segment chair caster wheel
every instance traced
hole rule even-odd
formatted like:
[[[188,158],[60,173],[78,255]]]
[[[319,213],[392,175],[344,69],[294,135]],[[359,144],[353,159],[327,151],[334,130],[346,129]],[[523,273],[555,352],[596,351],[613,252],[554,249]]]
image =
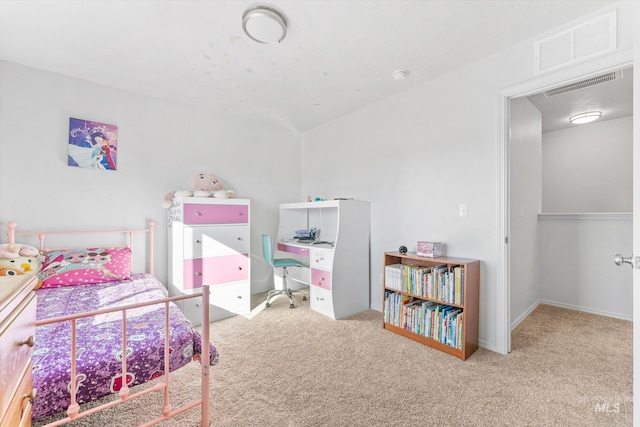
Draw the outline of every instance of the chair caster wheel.
[[[308,300],[307,299],[306,295],[304,295],[302,299],[304,301]]]
[[[271,306],[270,305],[269,303],[265,303],[265,307],[267,308]]]
[[[290,307],[292,310],[294,308],[294,304],[290,304],[289,308]]]

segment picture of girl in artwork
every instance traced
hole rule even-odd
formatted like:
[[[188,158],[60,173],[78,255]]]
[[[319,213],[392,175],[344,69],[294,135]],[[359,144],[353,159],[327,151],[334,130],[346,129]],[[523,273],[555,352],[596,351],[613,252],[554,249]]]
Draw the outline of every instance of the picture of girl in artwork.
[[[70,117],[68,155],[68,165],[86,168],[108,170],[116,170],[117,161],[117,127],[112,125],[72,118]]]

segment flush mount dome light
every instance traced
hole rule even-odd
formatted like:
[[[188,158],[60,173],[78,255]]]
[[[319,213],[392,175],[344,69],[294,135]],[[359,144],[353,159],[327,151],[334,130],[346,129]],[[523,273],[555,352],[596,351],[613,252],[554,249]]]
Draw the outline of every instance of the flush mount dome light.
[[[584,124],[592,122],[599,119],[602,115],[602,112],[598,111],[593,111],[591,112],[587,112],[578,114],[570,117],[569,119],[570,123],[575,124]]]
[[[243,29],[249,38],[257,42],[266,44],[273,43],[278,43],[285,38],[287,31],[287,26],[284,16],[276,10],[268,6],[258,5],[249,8],[244,12],[242,22]]]

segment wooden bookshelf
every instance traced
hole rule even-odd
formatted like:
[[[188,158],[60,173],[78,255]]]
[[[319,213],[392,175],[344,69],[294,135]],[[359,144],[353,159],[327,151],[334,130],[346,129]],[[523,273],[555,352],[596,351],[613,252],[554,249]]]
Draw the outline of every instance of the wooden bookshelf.
[[[415,253],[386,252],[384,256],[383,319],[383,327],[390,331],[464,360],[471,356],[478,349],[479,291],[480,262],[476,260],[450,257],[437,257],[431,258],[419,256]],[[432,329],[427,330],[427,320],[422,316],[423,312],[415,311],[414,322],[405,320],[412,325],[402,324],[402,317],[410,310],[421,310],[414,307],[428,305],[438,312],[457,312],[454,320],[461,321],[462,326],[448,336],[453,342],[448,343],[426,336]],[[415,277],[411,280],[407,278],[408,270],[417,271],[421,268],[441,266],[442,270],[453,276],[445,286],[446,279],[442,279],[442,285],[432,283],[428,288],[431,292],[427,291],[426,281]],[[454,271],[460,274],[458,287],[456,289]],[[394,298],[405,302],[389,306]],[[388,273],[387,266],[394,266],[393,270]],[[415,308],[406,309],[407,305]],[[420,326],[416,325],[419,317]],[[388,318],[393,315],[393,319]],[[460,318],[455,320],[461,314]]]

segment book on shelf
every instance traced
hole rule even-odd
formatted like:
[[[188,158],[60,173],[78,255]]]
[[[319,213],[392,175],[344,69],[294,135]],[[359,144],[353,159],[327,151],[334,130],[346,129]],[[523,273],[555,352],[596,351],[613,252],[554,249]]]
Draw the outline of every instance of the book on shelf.
[[[384,328],[407,338],[465,360],[478,349],[478,309],[479,303],[480,261],[462,258],[445,257],[431,258],[387,252],[385,256],[383,292]]]
[[[464,278],[464,268],[460,266],[456,266],[454,269],[455,291],[454,295],[455,297],[453,303],[460,305],[464,305],[464,300],[463,298],[464,294],[463,290]]]
[[[464,267],[459,265],[450,266],[446,265],[441,265],[429,267],[414,265],[393,264],[385,267],[385,288],[392,289],[425,298],[442,301],[448,303],[460,305],[464,305]]]
[[[397,290],[402,291],[403,274],[402,270],[403,266],[402,264],[394,264],[392,265],[387,265],[385,268],[385,286],[388,288]]]
[[[384,321],[395,326],[419,335],[427,337],[447,345],[461,349],[462,347],[463,310],[458,307],[442,304],[432,301],[424,300],[388,289],[385,293],[384,306]]]

